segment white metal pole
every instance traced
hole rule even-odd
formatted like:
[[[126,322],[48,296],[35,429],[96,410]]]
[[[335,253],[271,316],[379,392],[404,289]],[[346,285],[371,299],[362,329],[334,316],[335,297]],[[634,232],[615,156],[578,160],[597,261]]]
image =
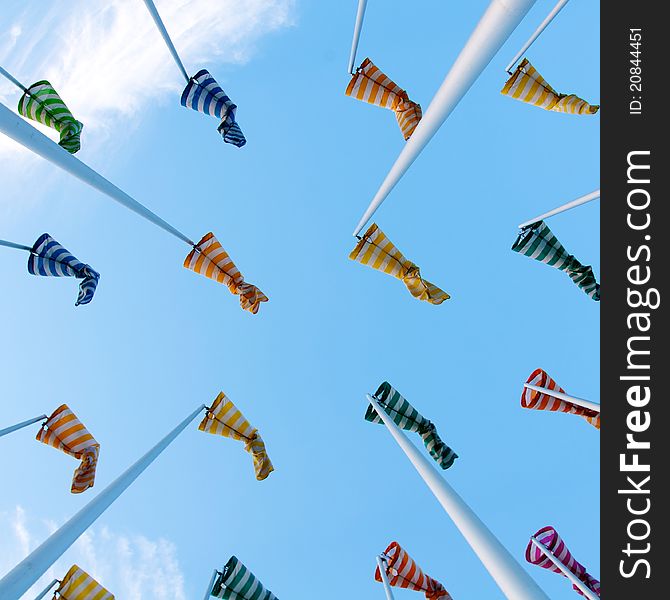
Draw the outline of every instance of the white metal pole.
[[[553,554],[546,546],[533,537],[529,538],[533,544],[544,553],[547,557],[574,585],[578,587],[583,594],[590,600],[600,600],[598,596],[593,592],[566,567]]]
[[[600,404],[595,403],[587,400],[571,396],[558,391],[533,385],[525,382],[524,386],[532,390],[578,405],[584,408],[598,412],[600,412]]]
[[[556,208],[524,222],[518,225],[519,228],[523,228],[550,217],[594,200],[600,198],[600,189],[599,189],[592,192]]]
[[[202,404],[150,450],[94,498],[28,556],[17,565],[0,580],[0,598],[20,598],[79,537],[137,478],[171,443],[206,406]]]
[[[390,584],[386,573],[386,569],[383,561],[381,556],[377,556],[376,559],[377,564],[380,571],[380,574],[385,591],[387,600],[394,600]]]
[[[166,44],[176,64],[187,82],[189,81],[189,77],[171,39],[159,14],[152,0],[143,0]]]
[[[568,0],[559,0],[559,1],[549,14],[543,21],[533,34],[519,51],[505,69],[508,73],[514,65],[528,49],[560,11],[563,7],[567,4]]]
[[[359,0],[355,25],[349,61],[348,72],[353,75],[354,69],[355,59],[359,42],[361,30],[367,4],[367,0]]]
[[[10,247],[11,248],[25,250],[30,251],[33,249],[29,246],[27,246],[20,244],[19,244],[4,240],[0,240],[0,246]]]
[[[211,591],[218,572],[215,568],[214,570],[209,583],[203,600],[209,600],[211,596]]]
[[[48,418],[46,414],[44,414],[39,416],[6,428],[0,430],[0,437],[4,436],[12,432],[25,427],[36,422],[43,420]]]
[[[33,127],[6,107],[0,103],[0,131],[20,144],[54,164],[153,223],[190,245],[195,245],[189,238],[138,202],[102,176]]]
[[[536,0],[492,0],[431,102],[414,132],[403,148],[358,224],[353,235],[358,234],[429,142],[526,14]]]
[[[464,537],[507,598],[511,600],[549,600],[547,596],[529,575],[465,502],[437,471],[427,458],[409,440],[374,398],[368,394],[367,399],[371,403],[391,434]]]
[[[158,30],[163,37],[172,57],[177,64],[177,66],[188,83],[189,79],[188,75],[174,45],[171,40],[164,23],[159,14],[155,4],[150,0],[144,0],[144,1],[151,17],[158,28]]]
[[[25,92],[27,92],[27,88],[7,71],[3,68],[0,65],[0,73],[19,88]]]
[[[59,583],[59,579],[55,579],[34,599],[36,600],[40,600],[49,593],[49,591],[53,588],[55,584]]]

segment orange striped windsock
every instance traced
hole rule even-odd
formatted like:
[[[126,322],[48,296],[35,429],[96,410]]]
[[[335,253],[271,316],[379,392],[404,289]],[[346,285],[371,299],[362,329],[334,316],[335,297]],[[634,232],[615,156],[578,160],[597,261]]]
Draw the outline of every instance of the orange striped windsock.
[[[453,600],[442,584],[426,575],[400,545],[394,541],[387,548],[382,556],[390,586],[405,588],[417,591],[423,591],[427,600]],[[375,581],[382,582],[381,574],[378,566],[375,571]]]
[[[36,439],[41,442],[52,446],[81,461],[81,463],[74,472],[71,489],[71,493],[81,493],[94,485],[95,474],[99,452],[99,445],[89,432],[74,414],[67,405],[63,404],[54,411],[37,434]]]
[[[600,413],[583,407],[568,401],[556,398],[548,394],[535,391],[524,386],[521,398],[521,406],[525,408],[538,410],[555,411],[578,415],[582,417],[589,423],[600,430]],[[566,393],[544,370],[537,368],[529,377],[525,383],[551,390],[555,390],[562,393]]]
[[[195,245],[184,261],[184,266],[206,277],[226,285],[230,292],[240,297],[240,304],[242,308],[256,314],[261,302],[268,302],[267,296],[254,285],[245,282],[244,278],[213,233],[209,232]]]
[[[422,117],[422,113],[420,105],[410,100],[407,92],[398,86],[374,65],[370,59],[366,58],[353,76],[345,91],[346,95],[371,104],[394,111],[401,131],[405,140],[409,139]]]
[[[267,455],[265,445],[257,429],[251,426],[242,414],[222,391],[220,392],[211,407],[207,408],[206,414],[199,426],[199,430],[209,433],[244,441],[246,451],[252,455],[256,479],[260,481],[265,479],[274,469],[272,463]]]

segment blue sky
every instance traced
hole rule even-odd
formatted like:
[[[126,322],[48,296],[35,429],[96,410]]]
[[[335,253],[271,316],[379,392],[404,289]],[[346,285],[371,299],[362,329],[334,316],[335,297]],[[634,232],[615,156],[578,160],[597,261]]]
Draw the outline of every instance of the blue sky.
[[[0,64],[26,83],[48,77],[85,125],[79,157],[195,240],[213,230],[249,282],[257,284],[270,298],[255,316],[243,311],[228,290],[181,267],[189,247],[6,139],[0,140],[0,238],[30,245],[45,230],[102,275],[93,303],[75,308],[77,282],[28,276],[25,253],[1,250],[3,341],[3,426],[69,404],[102,445],[95,488],[77,497],[68,492],[75,461],[34,441],[35,427],[2,438],[4,491],[0,503],[0,571],[5,572],[194,409],[223,390],[262,434],[276,470],[265,482],[255,481],[250,458],[238,442],[199,433],[194,422],[59,562],[58,577],[75,561],[122,598],[200,598],[211,572],[235,553],[280,599],[383,598],[381,585],[373,581],[374,556],[395,539],[457,599],[504,597],[384,428],[364,421],[365,396],[386,379],[431,420],[460,458],[444,475],[553,599],[574,597],[565,579],[526,564],[522,556],[530,534],[551,523],[593,575],[599,576],[599,433],[579,418],[520,409],[521,384],[540,366],[571,394],[599,401],[599,308],[563,274],[511,252],[516,224],[599,187],[599,119],[549,113],[500,96],[506,63],[555,3],[540,0],[374,217],[382,230],[431,280],[453,296],[439,307],[414,300],[399,282],[346,259],[355,242],[351,232],[404,143],[392,113],[344,96],[356,2],[228,1],[218,11],[206,2],[156,1],[190,73],[207,67],[238,106],[237,119],[249,142],[242,150],[222,143],[216,121],[178,105],[182,80],[142,3],[93,1],[79,8],[63,0],[45,14],[10,0],[0,14]],[[488,2],[424,2],[409,14],[405,2],[370,0],[357,61],[369,57],[425,109]],[[596,2],[570,3],[526,55],[553,87],[599,104],[599,8]],[[567,249],[599,274],[599,201],[552,218],[548,224]],[[14,109],[20,94],[2,83],[2,103]],[[418,596],[401,589],[398,599]]]

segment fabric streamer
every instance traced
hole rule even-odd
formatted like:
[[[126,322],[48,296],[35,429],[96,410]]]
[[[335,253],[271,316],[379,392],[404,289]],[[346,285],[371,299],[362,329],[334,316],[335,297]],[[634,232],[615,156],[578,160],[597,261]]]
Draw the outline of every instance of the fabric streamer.
[[[406,91],[400,88],[374,65],[370,59],[366,58],[353,76],[345,92],[346,96],[351,96],[374,105],[393,110],[405,141],[409,139],[422,117],[422,113],[420,105],[410,100]]]
[[[80,150],[81,146],[80,140],[83,124],[74,118],[72,114],[53,87],[48,81],[44,80],[35,83],[26,89],[18,104],[18,112],[23,116],[41,123],[58,131],[60,135],[59,145],[72,154]]]
[[[585,115],[592,115],[598,112],[599,106],[590,104],[573,94],[566,95],[556,92],[542,77],[534,68],[526,58],[518,66],[516,70],[504,86],[501,93],[528,104],[534,105],[549,111],[572,114]]]
[[[600,429],[600,413],[561,399],[556,398],[546,393],[541,393],[535,390],[524,387],[521,397],[521,407],[529,409],[551,411],[556,411],[580,416],[597,429]],[[537,368],[529,377],[525,383],[550,390],[554,390],[561,393],[566,393],[544,370]]]
[[[100,446],[90,433],[69,408],[65,403],[56,409],[43,425],[36,437],[38,441],[51,446],[81,461],[81,463],[74,472],[71,489],[71,493],[82,493],[94,485],[95,476]]]
[[[449,294],[422,278],[419,267],[404,257],[401,253],[378,227],[374,222],[355,246],[348,258],[400,279],[415,298],[437,305],[450,298]]]
[[[234,556],[231,556],[221,572],[218,572],[209,595],[219,598],[234,600],[278,600],[276,596],[264,587],[263,585],[246,566]]]
[[[207,408],[206,414],[199,426],[199,430],[216,435],[227,437],[245,442],[245,450],[252,455],[256,479],[260,481],[267,478],[274,468],[266,452],[265,445],[257,429],[251,426],[242,414],[223,392],[219,392],[211,407]]]
[[[382,556],[386,563],[386,574],[391,586],[424,592],[427,600],[452,600],[451,596],[441,583],[425,574],[401,546],[395,540],[387,548]],[[375,571],[375,578],[376,582],[382,582],[381,574],[378,566]]]
[[[57,596],[62,600],[115,600],[115,596],[112,594],[82,569],[75,564],[70,569],[54,593],[53,599],[56,600]]]
[[[209,232],[198,242],[187,256],[184,262],[184,267],[227,286],[232,294],[239,295],[241,308],[255,314],[259,311],[260,303],[268,301],[268,297],[254,285],[246,282],[244,278],[212,232]]]
[[[237,106],[231,100],[208,71],[203,69],[190,79],[181,96],[181,102],[183,106],[214,117],[221,119],[218,129],[226,143],[241,147],[246,144],[246,139],[235,119]]]
[[[544,222],[540,221],[522,229],[513,245],[511,250],[549,265],[567,273],[576,285],[595,301],[600,301],[600,287],[596,280],[591,266],[583,266],[574,256],[569,254]]]
[[[556,530],[550,526],[546,526],[532,536],[547,548],[553,556],[600,598],[600,582],[587,573],[585,567],[578,562],[571,554]],[[534,545],[531,540],[526,549],[525,558],[530,563],[551,571],[565,576],[557,566],[544,553],[541,549]],[[576,585],[572,586],[580,595],[585,596]]]
[[[81,279],[79,293],[75,306],[91,303],[99,281],[100,275],[88,265],[81,262],[47,233],[43,233],[36,241],[32,248],[28,261],[28,270],[31,275],[60,277],[69,276]]]
[[[386,412],[401,429],[418,433],[421,437],[428,452],[443,470],[452,466],[458,455],[445,444],[438,435],[435,427],[429,420],[425,418],[398,392],[387,382],[383,382],[376,391],[374,397],[379,402]],[[373,423],[384,424],[373,406],[369,404],[364,419]]]

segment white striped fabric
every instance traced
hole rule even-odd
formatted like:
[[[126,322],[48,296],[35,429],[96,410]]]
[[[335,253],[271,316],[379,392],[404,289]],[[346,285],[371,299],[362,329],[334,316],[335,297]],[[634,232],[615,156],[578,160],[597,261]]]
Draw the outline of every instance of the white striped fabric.
[[[41,276],[50,276],[59,277],[70,276],[81,279],[78,296],[75,306],[89,303],[92,299],[98,284],[100,275],[88,265],[81,262],[47,233],[40,236],[33,245],[28,261],[28,270],[30,274]]]
[[[402,280],[413,297],[437,305],[450,298],[450,295],[422,277],[419,267],[412,262],[406,259],[374,222],[359,241],[353,251],[349,254],[349,258],[375,269],[391,275]]]
[[[590,424],[600,430],[600,413],[583,407],[568,401],[557,398],[547,393],[541,393],[524,386],[521,398],[521,406],[528,409],[550,411],[556,411],[581,416]],[[526,383],[549,390],[554,390],[562,393],[566,392],[543,369],[537,368],[528,378]]]
[[[63,404],[56,409],[43,425],[36,437],[37,440],[58,449],[75,458],[82,461],[74,472],[71,489],[71,493],[81,493],[94,485],[95,475],[100,447],[97,442],[67,405]]]
[[[227,397],[224,393],[220,392],[217,396],[212,406],[207,409],[205,416],[199,426],[199,430],[209,433],[244,441],[246,451],[251,454],[257,480],[264,480],[274,469],[272,463],[267,454],[265,445],[257,429],[252,427],[236,406]]]
[[[424,592],[426,600],[452,600],[451,596],[441,583],[425,574],[417,564],[397,542],[392,542],[381,556],[385,563],[385,570],[391,586]],[[378,566],[375,571],[375,581],[382,582],[380,570]]]
[[[534,534],[533,538],[545,546],[552,555],[581,581],[600,598],[600,582],[589,574],[584,566],[575,559],[558,533],[552,526],[546,526]],[[526,549],[525,557],[528,562],[561,575],[566,576],[543,551],[530,541]],[[578,587],[573,584],[573,589],[583,596],[584,595]]]
[[[249,441],[257,431],[246,419],[241,412],[228,398],[224,392],[220,392],[217,396],[210,408],[208,408],[205,416],[199,426],[200,430],[209,433],[239,440]]]
[[[258,578],[240,561],[233,555],[224,567],[223,572],[219,572],[218,576],[213,585],[210,595],[219,598],[231,600],[278,600],[274,594],[265,588]]]
[[[19,101],[18,110],[21,115],[34,120],[57,130],[60,134],[59,145],[72,154],[76,153],[80,148],[80,140],[83,124],[75,119],[52,85],[45,79],[34,84],[28,88]]]
[[[231,293],[239,295],[240,306],[253,314],[257,314],[261,302],[268,302],[268,297],[254,285],[247,282],[212,232],[209,232],[198,242],[187,256],[183,263],[185,267],[227,286]]]
[[[61,600],[115,600],[115,596],[108,591],[82,569],[75,564],[70,569],[63,580],[55,591],[54,600],[58,594]]]
[[[515,72],[506,83],[501,91],[502,94],[526,103],[534,105],[549,111],[583,115],[595,114],[599,109],[599,105],[592,105],[573,94],[560,94],[553,89],[525,58],[518,66]]]
[[[190,79],[182,94],[181,101],[182,106],[222,119],[218,129],[227,143],[240,147],[246,144],[246,140],[235,119],[235,115],[237,107],[231,100],[208,71],[203,69]]]
[[[410,100],[406,91],[401,88],[376,67],[369,58],[366,58],[353,76],[344,94],[365,102],[395,111],[397,121],[405,140],[409,139],[422,117],[422,111],[420,105]]]
[[[574,256],[569,254],[543,220],[522,229],[513,245],[512,250],[565,272],[579,288],[595,301],[600,301],[600,287],[596,279],[591,266],[581,264]]]

